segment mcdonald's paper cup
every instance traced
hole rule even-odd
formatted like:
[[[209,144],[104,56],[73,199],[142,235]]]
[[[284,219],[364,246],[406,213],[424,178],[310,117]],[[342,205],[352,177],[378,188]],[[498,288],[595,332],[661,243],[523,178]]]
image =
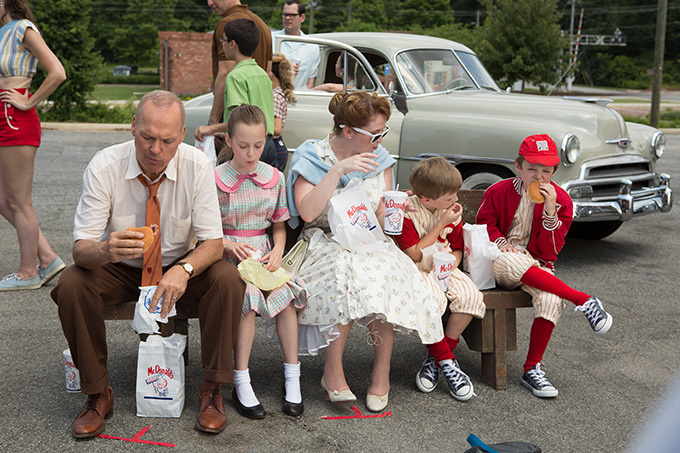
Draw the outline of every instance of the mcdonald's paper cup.
[[[446,292],[447,288],[447,280],[455,268],[456,258],[454,255],[444,252],[438,252],[433,255],[433,272],[438,284],[442,291]]]
[[[398,235],[402,232],[405,209],[404,211],[404,204],[408,197],[408,196],[405,192],[397,191],[384,191],[385,209],[385,233],[391,235]]]
[[[79,374],[79,370],[75,367],[69,348],[63,351],[64,364],[65,366],[65,371],[66,389],[68,393],[80,393],[81,391],[80,381]]]

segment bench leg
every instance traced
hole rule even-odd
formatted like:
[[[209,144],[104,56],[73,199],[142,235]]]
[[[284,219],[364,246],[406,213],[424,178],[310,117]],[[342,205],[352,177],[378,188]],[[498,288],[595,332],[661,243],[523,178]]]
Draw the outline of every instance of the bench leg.
[[[497,390],[503,390],[507,389],[507,333],[507,316],[506,309],[495,309],[493,312],[493,339],[494,345],[493,352],[486,353],[482,352],[482,379]]]

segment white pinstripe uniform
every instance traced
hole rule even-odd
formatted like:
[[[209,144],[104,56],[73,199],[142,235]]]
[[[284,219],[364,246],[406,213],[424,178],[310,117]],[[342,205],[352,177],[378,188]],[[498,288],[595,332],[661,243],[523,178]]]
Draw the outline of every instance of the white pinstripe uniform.
[[[480,319],[484,316],[486,307],[483,301],[483,296],[472,281],[466,274],[456,267],[447,281],[447,290],[446,295],[449,302],[449,308],[452,313],[460,313],[469,314]],[[418,197],[414,195],[409,198],[412,206],[416,208],[418,212],[409,212],[404,215],[411,220],[420,238],[426,235],[436,224],[444,212],[439,210],[432,213],[424,206]],[[429,265],[427,270],[423,270],[421,265],[422,271],[433,291],[442,292]],[[454,230],[450,227],[445,227],[439,236],[446,248],[450,251],[450,247],[446,237]],[[455,225],[459,225],[460,219]],[[443,312],[445,307],[441,307]]]
[[[540,262],[533,258],[530,254],[506,252],[494,261],[493,269],[496,282],[501,286],[508,288],[519,288],[531,295],[535,318],[541,317],[556,324],[559,320],[565,305],[563,299],[556,295],[522,284],[521,279],[528,269],[535,266],[553,274],[553,270],[546,266],[541,266]],[[533,204],[529,199],[527,193],[523,191],[521,199],[508,233],[507,242],[511,245],[525,250],[529,241],[533,216]]]

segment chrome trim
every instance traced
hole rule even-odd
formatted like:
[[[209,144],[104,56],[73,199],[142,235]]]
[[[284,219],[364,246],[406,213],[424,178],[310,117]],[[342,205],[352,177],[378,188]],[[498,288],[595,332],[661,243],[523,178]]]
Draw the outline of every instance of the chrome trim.
[[[599,105],[604,107],[608,105],[607,104],[615,102],[611,99],[599,98],[586,97],[576,96],[563,96],[563,99],[567,100],[571,100],[584,102],[589,103],[595,103]]]
[[[610,139],[605,141],[606,144],[613,144],[617,145],[622,148],[626,148],[630,145],[631,141],[631,139],[626,137],[621,137],[623,138]]]
[[[629,179],[620,180],[621,185],[616,200],[603,201],[583,200],[585,201],[574,200],[574,222],[626,221],[638,216],[659,212],[669,212],[672,208],[672,191],[670,187],[670,176],[662,173],[659,177],[659,186],[637,190],[632,190],[633,182]],[[574,186],[583,185],[589,181],[569,181],[568,185]]]
[[[571,132],[568,132],[563,138],[560,147],[560,155],[562,163],[565,167],[570,167],[574,165],[578,160],[578,156],[579,158],[581,152],[580,147],[580,140],[577,135]],[[576,160],[573,162],[569,162],[567,158],[566,148],[569,141],[574,136],[579,143],[579,151]]]
[[[652,137],[650,150],[650,154],[653,160],[658,160],[658,159],[663,156],[657,156],[656,152],[656,148],[658,145],[657,141],[658,141],[660,137],[664,139],[664,145],[668,144],[667,143],[665,139],[665,135],[660,131],[657,130],[653,135]]]
[[[582,163],[580,168],[579,179],[587,181],[584,182],[590,182],[591,180],[588,176],[591,170],[600,167],[641,163],[648,164],[649,166],[650,160],[647,158],[642,156],[630,154],[625,155],[611,156],[588,161]],[[626,174],[624,177],[628,177]]]

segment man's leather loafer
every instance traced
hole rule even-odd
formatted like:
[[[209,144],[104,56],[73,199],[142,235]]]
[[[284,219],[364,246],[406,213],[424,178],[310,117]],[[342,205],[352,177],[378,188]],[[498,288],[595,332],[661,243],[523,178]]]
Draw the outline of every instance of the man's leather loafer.
[[[299,403],[293,403],[286,400],[286,395],[285,386],[284,384],[283,391],[283,400],[282,411],[286,414],[292,416],[299,416],[303,414],[304,410],[304,405],[302,401]]]
[[[237,411],[241,416],[252,419],[260,419],[264,418],[266,414],[265,410],[261,404],[257,404],[256,406],[248,407],[242,405],[238,398],[238,396],[235,389],[232,392],[232,397],[236,407]]]
[[[220,388],[212,388],[210,389],[201,389],[199,396],[199,412],[197,421],[195,426],[198,430],[209,433],[221,433],[225,428],[227,424],[225,410]]]
[[[113,414],[113,392],[111,387],[108,385],[104,392],[99,394],[89,395],[83,408],[72,424],[72,433],[74,438],[87,438],[97,436],[104,431],[105,427],[104,420],[110,418]]]

